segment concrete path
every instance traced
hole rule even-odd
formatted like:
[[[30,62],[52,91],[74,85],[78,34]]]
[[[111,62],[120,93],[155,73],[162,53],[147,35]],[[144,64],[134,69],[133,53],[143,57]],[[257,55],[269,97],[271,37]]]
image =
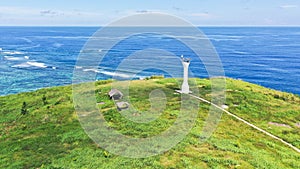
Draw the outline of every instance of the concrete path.
[[[239,117],[217,105],[213,103],[212,103],[209,101],[200,97],[192,95],[193,94],[188,94],[191,96],[203,102],[210,104],[215,107],[221,110],[227,114],[246,124],[249,126],[250,126],[255,129],[279,141],[293,149],[299,153],[300,153],[300,149],[299,149],[291,144],[276,136],[270,133],[265,130],[262,129],[249,122],[248,122],[245,120]]]

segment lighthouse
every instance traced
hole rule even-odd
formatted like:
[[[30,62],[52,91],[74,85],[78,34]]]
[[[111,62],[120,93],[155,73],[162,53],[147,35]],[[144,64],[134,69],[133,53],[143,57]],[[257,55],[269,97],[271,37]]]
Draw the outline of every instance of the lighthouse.
[[[181,93],[188,94],[190,93],[188,81],[188,69],[190,62],[190,58],[184,58],[182,54],[181,57],[181,61],[184,69],[183,76],[183,82],[181,90]]]

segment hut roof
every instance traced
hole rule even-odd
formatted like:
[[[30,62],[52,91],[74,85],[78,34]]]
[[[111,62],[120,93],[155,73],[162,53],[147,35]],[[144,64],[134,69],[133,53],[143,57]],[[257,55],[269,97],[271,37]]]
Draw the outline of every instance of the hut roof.
[[[108,93],[110,97],[115,96],[113,95],[118,95],[123,96],[122,92],[116,89],[113,89]]]

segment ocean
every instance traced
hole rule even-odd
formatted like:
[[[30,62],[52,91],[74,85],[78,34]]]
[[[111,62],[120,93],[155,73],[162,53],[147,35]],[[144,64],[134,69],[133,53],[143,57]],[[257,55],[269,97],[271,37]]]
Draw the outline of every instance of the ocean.
[[[72,76],[78,55],[87,41],[99,28],[97,27],[0,27],[0,95],[5,95],[35,90],[40,88],[65,85],[72,83]],[[300,95],[300,27],[200,27],[199,29],[204,32],[214,46],[222,62],[226,76],[232,78],[239,79],[281,91],[289,92]],[[108,52],[109,57],[107,57],[97,70],[97,79],[109,79],[114,75],[114,71],[122,59],[132,52],[147,48],[147,45],[152,44],[151,48],[160,47],[174,53],[179,57],[182,54],[193,57],[194,53],[184,48],[180,47],[171,39],[159,37],[156,35],[145,35],[147,38],[134,37],[130,39],[131,46],[125,42],[121,42]],[[205,71],[204,66],[201,62],[191,62],[191,69],[196,77],[209,77]],[[139,74],[140,78],[154,74],[159,74],[163,73],[156,70],[148,70]],[[126,77],[126,71],[119,76]]]

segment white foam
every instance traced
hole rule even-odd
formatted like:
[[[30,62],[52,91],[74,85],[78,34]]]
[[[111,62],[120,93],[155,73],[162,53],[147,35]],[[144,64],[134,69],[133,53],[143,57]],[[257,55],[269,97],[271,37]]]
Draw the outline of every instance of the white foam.
[[[83,71],[87,72],[91,72],[100,73],[100,71],[96,69],[84,69]]]
[[[202,36],[175,36],[175,38],[186,39],[191,39],[198,40],[205,39],[203,40],[208,40],[209,38]]]
[[[5,51],[7,52],[3,52],[3,54],[11,55],[15,55],[24,54],[22,52],[16,51],[11,51],[13,52],[9,51]]]
[[[76,69],[82,69],[84,67],[79,66],[75,66]]]
[[[246,55],[250,53],[246,52],[234,50],[233,53],[237,54]]]
[[[27,42],[28,43],[32,43],[32,41],[30,39],[26,38],[19,38]]]
[[[88,50],[80,50],[81,53],[98,53],[99,52],[100,53],[106,50],[101,49],[95,50],[97,49],[90,49]]]
[[[270,67],[266,69],[273,72],[285,73],[288,73],[288,70],[284,69],[282,69],[274,67]]]
[[[10,56],[4,56],[4,60],[14,61],[18,61],[23,60],[23,58]]]
[[[245,37],[246,36],[232,35],[209,35],[207,36],[213,38],[228,39],[228,38],[231,39],[240,39]]]
[[[0,48],[0,52],[1,51],[4,49]]]
[[[24,56],[24,58],[28,60],[30,57],[28,56]]]
[[[110,71],[101,70],[101,71],[97,69],[92,69],[93,68],[89,69],[83,69],[84,72],[92,72],[99,73],[110,76],[115,77],[127,78],[131,78],[131,76],[127,74],[123,73],[109,72]],[[76,68],[78,68],[77,66]],[[82,68],[81,66],[80,68]]]
[[[64,45],[60,43],[54,43],[53,46],[57,48],[59,48]]]
[[[130,78],[131,76],[127,74],[121,73],[111,72],[105,71],[101,71],[100,73],[111,76],[115,77]]]
[[[14,68],[25,68],[34,67],[43,68],[47,68],[47,67],[44,63],[36,62],[29,61],[27,62],[15,65],[11,66]]]
[[[43,68],[44,68],[48,67],[43,63],[37,62],[31,62],[30,61],[26,62],[26,63],[32,66]]]
[[[13,68],[27,68],[31,66],[26,63],[21,63],[23,64],[19,64],[11,66]]]
[[[32,38],[39,39],[88,39],[92,37],[86,36],[68,36],[70,37],[66,36],[32,36]]]
[[[229,38],[225,39],[211,38],[209,39],[217,42],[226,41],[240,41],[240,39]]]

